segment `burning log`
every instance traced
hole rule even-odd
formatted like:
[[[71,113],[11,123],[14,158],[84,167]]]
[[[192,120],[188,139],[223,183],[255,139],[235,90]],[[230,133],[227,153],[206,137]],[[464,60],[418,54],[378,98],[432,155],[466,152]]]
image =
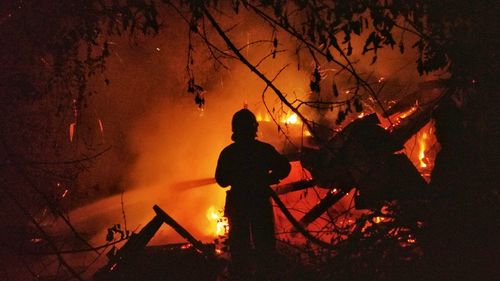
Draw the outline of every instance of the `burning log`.
[[[329,193],[312,209],[301,219],[302,225],[306,226],[318,218],[330,207],[340,200],[347,191],[355,186],[358,191],[355,197],[356,208],[360,209],[367,208],[379,208],[385,201],[406,198],[415,196],[425,189],[426,183],[407,157],[403,154],[397,154],[407,140],[429,121],[432,106],[428,106],[427,109],[413,115],[391,131],[378,126],[380,122],[375,114],[369,115],[354,121],[337,134],[320,149],[304,148],[301,163],[311,174],[318,185],[328,188],[337,187],[342,191],[334,194]]]

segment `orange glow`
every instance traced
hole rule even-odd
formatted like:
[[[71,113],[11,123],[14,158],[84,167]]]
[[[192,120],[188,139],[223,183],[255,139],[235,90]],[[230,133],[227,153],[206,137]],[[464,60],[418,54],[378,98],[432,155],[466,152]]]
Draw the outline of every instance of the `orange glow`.
[[[435,128],[433,122],[429,122],[416,134],[406,142],[405,146],[405,150],[408,157],[423,177],[428,181],[430,180],[430,176],[434,166],[434,160],[439,150],[439,143],[438,143],[434,132]]]
[[[284,119],[283,123],[290,124],[297,124],[298,122],[298,118],[296,114],[294,113],[290,115]]]
[[[73,140],[76,124],[77,123],[71,123],[69,126],[69,134],[70,142],[74,141]]]
[[[227,234],[229,227],[228,221],[227,218],[222,215],[222,211],[218,210],[213,206],[211,206],[207,211],[206,216],[209,221],[213,231],[212,233],[216,236],[223,236]]]
[[[419,146],[418,159],[420,164],[419,164],[421,168],[426,168],[427,166],[426,162],[425,164],[426,157],[425,159],[425,154],[427,147],[427,142],[428,136],[426,132],[423,132],[421,136],[418,140]]]
[[[270,114],[265,113],[263,114],[259,112],[258,114],[257,112],[256,118],[258,122],[270,122],[271,120],[270,116],[268,115]]]
[[[102,135],[104,133],[104,129],[103,124],[101,120],[102,119],[98,119],[99,127]]]
[[[397,116],[395,122],[394,126],[399,125],[403,119],[408,118],[406,117],[410,116],[417,111],[418,105],[419,104],[417,104],[413,106],[408,110],[404,112],[403,112]]]
[[[259,122],[263,121],[262,114],[260,113],[259,112],[256,116],[257,121]]]

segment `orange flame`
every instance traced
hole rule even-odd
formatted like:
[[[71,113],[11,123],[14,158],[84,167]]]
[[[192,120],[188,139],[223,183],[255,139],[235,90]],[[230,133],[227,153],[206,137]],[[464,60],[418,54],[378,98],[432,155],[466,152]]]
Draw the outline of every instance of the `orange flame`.
[[[427,132],[423,132],[420,138],[418,139],[419,147],[418,155],[419,165],[422,168],[426,168],[427,166],[427,164],[425,162],[426,158],[425,153],[427,149],[427,142],[428,136]]]
[[[406,142],[405,146],[408,156],[414,165],[423,177],[429,182],[431,173],[432,172],[436,155],[439,150],[439,146],[434,132],[435,128],[433,122],[429,122],[418,132],[410,139]]]
[[[216,236],[223,236],[227,234],[229,228],[228,219],[222,215],[222,211],[218,210],[213,206],[211,206],[207,211],[206,216],[209,221],[210,221],[211,229],[214,229],[213,234]]]
[[[74,141],[73,140],[76,124],[77,123],[72,122],[74,123],[70,123],[69,128],[69,134],[70,142]]]

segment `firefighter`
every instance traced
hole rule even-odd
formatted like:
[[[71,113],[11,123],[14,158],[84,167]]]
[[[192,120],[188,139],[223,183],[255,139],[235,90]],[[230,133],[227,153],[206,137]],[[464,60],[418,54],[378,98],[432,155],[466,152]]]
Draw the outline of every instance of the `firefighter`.
[[[215,176],[217,183],[223,187],[231,186],[226,196],[225,213],[229,221],[229,235],[228,240],[231,257],[231,264],[229,270],[231,280],[251,280],[253,274],[252,265],[255,265],[255,280],[266,280],[270,270],[270,261],[275,253],[274,215],[270,199],[269,186],[277,183],[289,174],[291,167],[287,159],[276,151],[272,145],[256,140],[258,124],[254,114],[246,108],[235,113],[232,119],[232,138],[234,142],[221,151],[218,161]],[[251,259],[251,255],[255,257],[255,260]]]

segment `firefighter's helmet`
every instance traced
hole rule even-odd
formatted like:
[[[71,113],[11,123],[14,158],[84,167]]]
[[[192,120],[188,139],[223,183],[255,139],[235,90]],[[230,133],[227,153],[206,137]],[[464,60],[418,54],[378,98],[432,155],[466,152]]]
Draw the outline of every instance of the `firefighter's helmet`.
[[[235,135],[245,135],[255,137],[257,132],[258,124],[255,116],[249,109],[243,108],[245,109],[240,110],[233,115],[232,122],[232,130]]]

